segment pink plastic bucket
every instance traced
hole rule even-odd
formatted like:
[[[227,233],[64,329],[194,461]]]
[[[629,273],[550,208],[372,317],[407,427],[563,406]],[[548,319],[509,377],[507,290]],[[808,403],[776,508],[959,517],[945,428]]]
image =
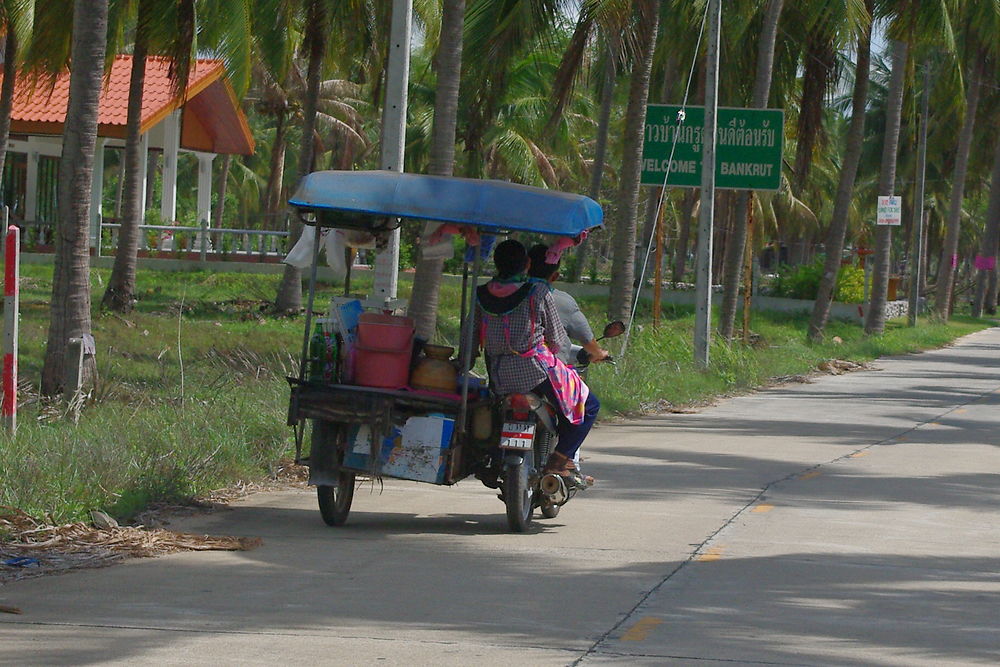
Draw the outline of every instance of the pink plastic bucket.
[[[414,323],[411,318],[373,313],[363,313],[359,319],[357,339],[354,348],[354,380],[356,384],[363,386],[397,389],[405,387],[408,383],[414,333]]]

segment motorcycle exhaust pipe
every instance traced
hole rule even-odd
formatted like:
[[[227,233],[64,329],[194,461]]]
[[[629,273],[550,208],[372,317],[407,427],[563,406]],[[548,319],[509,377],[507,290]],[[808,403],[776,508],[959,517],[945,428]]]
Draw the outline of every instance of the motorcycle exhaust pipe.
[[[540,481],[539,486],[541,492],[551,501],[556,504],[564,503],[568,498],[568,490],[564,480],[560,475],[551,473],[543,476]]]

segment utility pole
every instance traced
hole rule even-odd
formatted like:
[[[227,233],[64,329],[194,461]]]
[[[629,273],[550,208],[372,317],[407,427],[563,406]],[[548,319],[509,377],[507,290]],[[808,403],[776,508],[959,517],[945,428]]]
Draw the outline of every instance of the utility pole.
[[[706,66],[704,131],[702,149],[702,174],[696,268],[696,312],[694,350],[695,362],[703,368],[708,368],[711,334],[712,242],[713,238],[716,158],[716,132],[719,46],[721,19],[721,0],[709,0],[708,13],[708,36]]]
[[[921,117],[919,141],[917,175],[917,186],[915,191],[914,214],[914,231],[913,256],[911,260],[911,279],[909,299],[908,325],[916,327],[919,303],[919,292],[922,279],[922,260],[924,252],[923,237],[927,148],[928,119],[929,107],[929,94],[931,85],[930,72],[930,64],[929,60],[924,63],[924,74],[921,109]]]
[[[386,79],[386,88],[381,137],[381,169],[403,172],[405,139],[412,16],[412,0],[393,0],[389,50]],[[400,235],[397,229],[391,232],[387,247],[377,254],[375,264],[374,297],[381,300],[396,299],[397,291]]]

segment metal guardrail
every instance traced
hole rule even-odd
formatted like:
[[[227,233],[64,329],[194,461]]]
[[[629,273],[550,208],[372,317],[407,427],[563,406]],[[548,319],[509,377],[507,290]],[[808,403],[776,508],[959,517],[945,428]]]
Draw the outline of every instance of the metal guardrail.
[[[216,260],[247,261],[258,261],[274,258],[283,258],[288,252],[288,231],[212,228],[203,223],[200,227],[191,227],[171,225],[139,225],[140,234],[138,250],[149,253],[182,254],[189,258],[195,254],[200,261]],[[54,245],[55,224],[47,221],[17,221],[16,224],[24,230],[23,245],[28,248]],[[109,249],[117,248],[119,232],[122,224],[102,221],[100,225],[101,233],[96,235],[94,246],[95,255],[100,256]]]

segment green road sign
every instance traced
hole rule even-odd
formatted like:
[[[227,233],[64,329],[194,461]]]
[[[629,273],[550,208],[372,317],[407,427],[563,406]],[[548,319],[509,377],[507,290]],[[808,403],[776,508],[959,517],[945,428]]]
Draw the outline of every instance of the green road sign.
[[[716,171],[716,187],[730,189],[778,190],[780,186],[784,115],[783,110],[719,107],[717,118]],[[702,163],[701,149],[704,124],[704,107],[688,106],[683,124],[678,122],[679,106],[651,104],[647,106],[643,151],[641,184],[662,186],[670,164],[667,186],[700,187]]]

